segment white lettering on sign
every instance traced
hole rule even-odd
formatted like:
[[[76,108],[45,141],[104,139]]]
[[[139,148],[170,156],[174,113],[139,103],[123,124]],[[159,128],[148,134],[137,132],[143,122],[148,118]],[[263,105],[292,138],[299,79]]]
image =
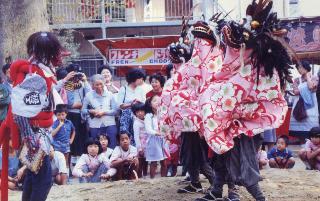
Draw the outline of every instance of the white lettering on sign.
[[[169,58],[169,54],[167,48],[141,48],[139,49],[110,49],[109,52],[109,63],[113,66],[127,66],[129,65],[133,66],[146,65],[162,65],[167,64],[170,62]]]

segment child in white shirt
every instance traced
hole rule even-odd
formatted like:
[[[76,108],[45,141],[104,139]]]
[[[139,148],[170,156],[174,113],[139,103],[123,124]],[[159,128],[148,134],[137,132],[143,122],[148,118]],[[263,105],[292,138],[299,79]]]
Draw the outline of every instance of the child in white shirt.
[[[138,159],[137,156],[137,150],[134,146],[130,145],[130,139],[128,133],[124,132],[121,132],[117,137],[120,145],[115,148],[112,154],[110,159],[111,163],[111,167],[116,169],[117,173],[115,177],[115,180],[121,180],[125,179],[129,180],[136,179],[138,178],[137,173],[137,169],[139,165]]]
[[[101,178],[106,178],[106,177],[110,178],[111,176],[115,175],[116,171],[114,169],[110,168],[110,162],[106,157],[102,157],[101,154],[102,150],[100,142],[98,140],[94,140],[90,137],[86,143],[87,152],[86,154],[82,154],[73,170],[73,176],[81,178],[84,178],[87,183],[96,183],[101,181]]]
[[[132,110],[134,115],[134,121],[133,125],[134,137],[135,142],[138,153],[139,166],[138,169],[138,177],[141,178],[143,174],[144,178],[145,177],[147,176],[148,166],[148,162],[146,161],[145,152],[148,136],[146,132],[144,120],[145,116],[145,105],[142,103],[137,103],[132,106]]]

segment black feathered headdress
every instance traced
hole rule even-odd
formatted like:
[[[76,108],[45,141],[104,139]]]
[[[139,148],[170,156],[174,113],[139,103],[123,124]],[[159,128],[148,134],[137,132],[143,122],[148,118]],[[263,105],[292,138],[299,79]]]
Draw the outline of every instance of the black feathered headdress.
[[[285,87],[285,81],[292,82],[290,71],[292,62],[297,59],[294,52],[282,38],[287,32],[287,30],[282,28],[277,17],[277,13],[271,12],[273,3],[272,0],[253,0],[253,2],[247,7],[246,14],[247,15],[242,24],[232,21],[228,22],[222,29],[223,36],[226,43],[233,48],[240,48],[243,43],[246,47],[252,49],[251,59],[258,72],[258,81],[260,69],[262,66],[267,76],[272,77],[273,75],[274,69],[276,69],[279,75],[281,87]]]

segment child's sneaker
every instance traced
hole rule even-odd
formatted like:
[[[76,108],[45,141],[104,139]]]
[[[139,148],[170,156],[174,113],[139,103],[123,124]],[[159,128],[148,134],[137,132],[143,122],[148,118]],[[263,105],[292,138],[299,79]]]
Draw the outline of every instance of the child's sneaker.
[[[187,186],[183,188],[178,189],[177,193],[194,193],[203,192],[202,186],[200,182],[196,183],[191,183]]]

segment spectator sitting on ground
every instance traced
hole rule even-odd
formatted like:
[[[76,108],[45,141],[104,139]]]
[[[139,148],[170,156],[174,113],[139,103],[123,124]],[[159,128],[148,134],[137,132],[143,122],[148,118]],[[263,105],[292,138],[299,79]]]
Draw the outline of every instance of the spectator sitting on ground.
[[[259,169],[261,170],[265,168],[266,167],[268,163],[268,159],[267,154],[265,150],[262,150],[262,146],[260,146],[256,157],[259,165]]]
[[[121,146],[117,146],[114,150],[110,159],[111,163],[111,167],[117,169],[116,180],[120,180],[125,179],[127,180],[138,179],[137,172],[138,165],[137,150],[134,146],[130,145],[130,139],[128,133],[124,132],[122,132],[116,137],[118,137],[119,145]]]
[[[305,143],[305,148],[300,151],[299,154],[300,159],[306,164],[307,168],[308,169],[312,170],[317,169],[315,170],[320,170],[320,127],[314,127],[310,130],[309,134],[310,140],[307,140],[306,145]]]
[[[10,145],[9,150],[9,158],[8,163],[9,161],[8,168],[8,188],[11,190],[17,190],[18,186],[23,183],[24,176],[27,168],[24,166],[19,169],[19,160],[17,156],[16,152]],[[1,175],[2,165],[2,150],[0,150],[0,173]],[[1,178],[0,180],[0,186],[1,184]]]
[[[101,181],[101,179],[105,179],[109,178],[115,174],[115,173],[114,169],[110,168],[109,169],[110,163],[110,162],[107,158],[101,157],[102,149],[99,141],[92,138],[89,138],[86,143],[87,152],[81,156],[73,170],[73,176],[86,179],[85,180],[85,182],[90,183],[96,183]]]
[[[287,148],[288,146],[288,138],[285,136],[280,136],[277,140],[276,147],[272,148],[268,153],[269,165],[271,168],[290,169],[291,167],[292,169],[295,164],[295,161],[292,154],[292,151]]]
[[[59,185],[67,185],[68,175],[69,172],[67,167],[65,158],[64,154],[58,151],[55,151],[53,147],[52,146],[50,152],[49,156],[50,156],[52,172],[53,182]]]
[[[102,151],[101,156],[107,158],[109,160],[112,154],[113,151],[114,150],[108,147],[110,139],[108,135],[104,134],[99,134],[98,137],[100,143],[102,148]]]

